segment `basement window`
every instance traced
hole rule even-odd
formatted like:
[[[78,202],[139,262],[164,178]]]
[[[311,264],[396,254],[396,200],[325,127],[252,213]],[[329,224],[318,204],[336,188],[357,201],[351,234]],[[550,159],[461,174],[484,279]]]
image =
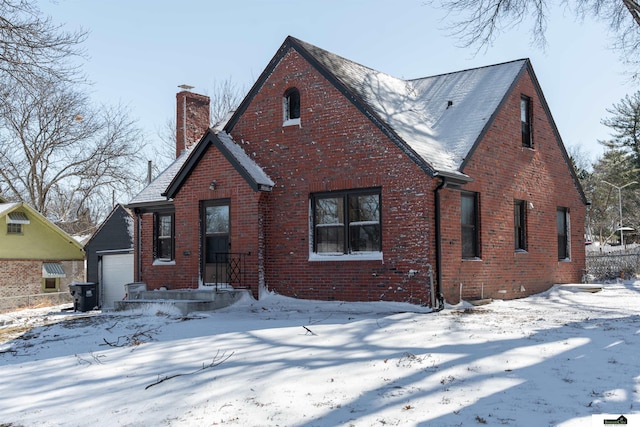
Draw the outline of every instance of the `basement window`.
[[[283,126],[296,125],[300,125],[300,91],[294,87],[290,88],[285,92],[283,100]]]

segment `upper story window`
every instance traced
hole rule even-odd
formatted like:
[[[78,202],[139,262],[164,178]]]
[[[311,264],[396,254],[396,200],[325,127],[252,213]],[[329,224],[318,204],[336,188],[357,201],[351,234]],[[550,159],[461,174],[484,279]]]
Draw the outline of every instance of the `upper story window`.
[[[157,213],[155,216],[155,236],[154,243],[155,249],[153,258],[165,261],[174,260],[174,215],[171,213]]]
[[[521,95],[520,104],[520,116],[521,120],[522,140],[522,146],[525,147],[532,148],[533,144],[532,142],[531,121],[531,98],[525,95]]]
[[[372,190],[352,190],[348,191],[317,194],[312,194],[313,236],[313,252],[320,255],[342,255],[381,252],[380,189]]]
[[[287,90],[284,95],[283,102],[283,116],[284,121],[283,125],[291,125],[300,124],[300,93],[298,89],[294,87]]]
[[[462,258],[467,259],[474,259],[480,257],[480,238],[479,215],[479,202],[478,193],[470,192],[463,192],[461,195],[461,230],[462,252]]]

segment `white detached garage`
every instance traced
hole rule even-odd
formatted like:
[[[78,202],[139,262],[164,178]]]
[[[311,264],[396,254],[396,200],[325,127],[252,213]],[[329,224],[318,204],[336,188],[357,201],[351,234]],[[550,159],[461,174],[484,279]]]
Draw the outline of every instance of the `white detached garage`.
[[[126,292],[125,285],[134,281],[134,256],[132,251],[127,253],[98,253],[99,257],[99,305],[104,309],[108,309],[113,308],[114,302],[124,299]]]

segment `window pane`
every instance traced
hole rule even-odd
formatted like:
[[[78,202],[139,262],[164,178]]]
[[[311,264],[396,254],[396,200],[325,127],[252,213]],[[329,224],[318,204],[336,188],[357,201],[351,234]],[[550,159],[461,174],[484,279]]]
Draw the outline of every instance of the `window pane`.
[[[355,224],[351,223],[349,228],[350,238],[350,246],[351,252],[370,251],[380,251],[380,228],[379,224],[364,225],[357,223]]]
[[[521,122],[526,123],[528,123],[529,119],[528,116],[529,104],[529,100],[526,98],[521,98],[520,106],[521,108]]]
[[[221,205],[219,206],[207,206],[205,210],[205,223],[206,234],[217,234],[215,233],[225,234],[229,233],[229,205]]]
[[[467,227],[462,229],[462,256],[466,258],[477,257],[476,251],[475,234],[475,229]]]
[[[344,200],[341,196],[340,198],[322,198],[316,200],[315,213],[315,219],[317,225],[337,224],[342,226],[344,223]]]
[[[319,253],[344,253],[344,226],[335,226],[319,225],[316,229],[316,251]]]
[[[462,224],[466,225],[475,226],[475,200],[474,196],[470,195],[462,195],[461,202],[461,220]]]
[[[169,238],[162,238],[158,239],[158,257],[160,258],[167,259],[171,259],[172,250],[171,249],[171,239]]]
[[[172,220],[171,216],[160,216],[159,218],[158,231],[158,236],[161,237],[169,237],[171,236],[171,232]]]

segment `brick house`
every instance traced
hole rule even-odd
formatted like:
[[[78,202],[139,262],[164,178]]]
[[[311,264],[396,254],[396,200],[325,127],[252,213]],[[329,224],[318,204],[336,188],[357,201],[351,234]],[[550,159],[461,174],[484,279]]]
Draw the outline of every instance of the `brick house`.
[[[496,298],[511,299],[543,291],[555,283],[579,282],[585,268],[584,223],[586,201],[531,65],[527,59],[413,80],[398,79],[361,65],[289,36],[222,129],[208,129],[208,98],[185,91],[177,94],[177,161],[129,203],[136,216],[136,280],[146,282],[149,288],[201,288],[221,283],[250,288],[257,298],[264,290],[306,299],[361,301],[391,300],[438,306],[442,297],[453,304],[462,299]]]
[[[82,245],[27,204],[21,202],[9,203],[0,199],[0,223],[4,227],[0,232],[0,308],[7,309],[26,304],[27,299],[22,297],[30,296],[30,300],[34,300],[35,295],[40,294],[38,301],[42,302],[48,298],[52,301],[59,301],[58,292],[69,293],[68,285],[73,282],[83,282],[85,277],[84,254]],[[47,298],[42,294],[50,294]]]

